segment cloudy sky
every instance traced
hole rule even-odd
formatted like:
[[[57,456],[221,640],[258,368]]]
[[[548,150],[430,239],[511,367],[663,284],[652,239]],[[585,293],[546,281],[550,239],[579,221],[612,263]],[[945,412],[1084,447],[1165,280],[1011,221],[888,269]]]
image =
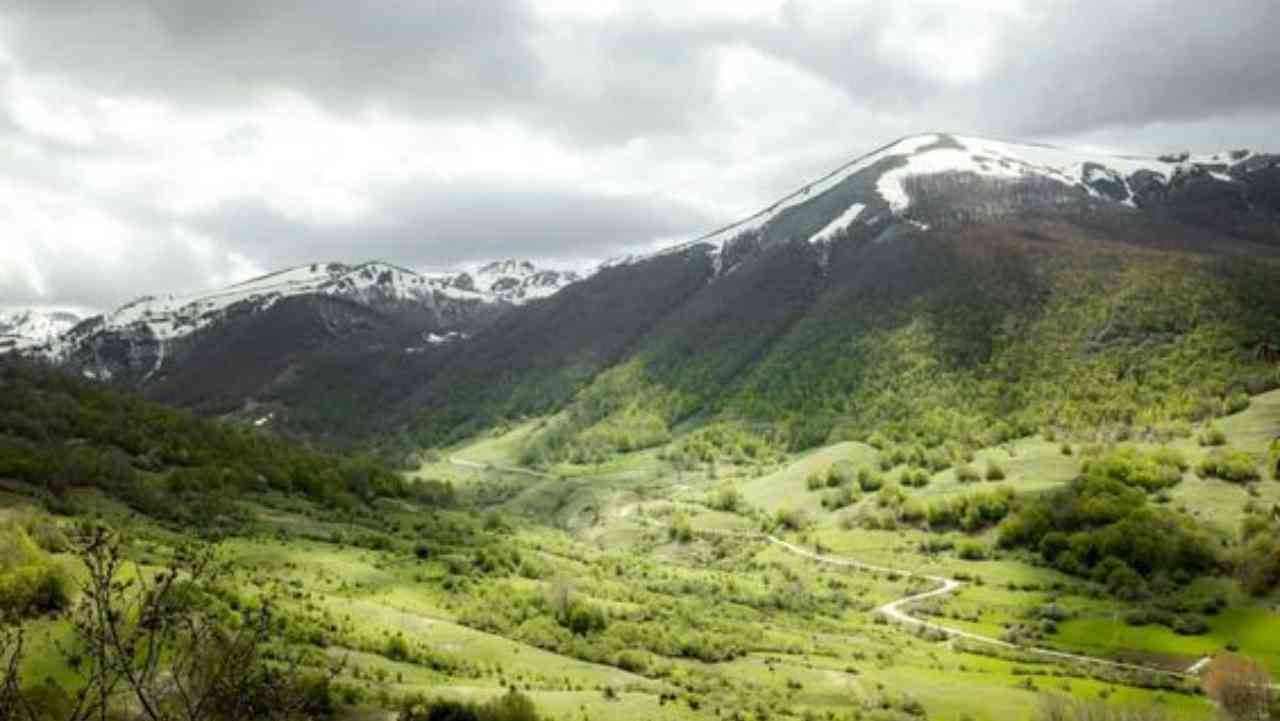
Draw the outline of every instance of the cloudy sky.
[[[707,0],[0,0],[0,304],[108,308],[144,293],[201,290],[293,263],[380,258],[419,268],[454,267],[514,255],[570,267],[679,240],[753,210],[847,158],[901,135],[938,130],[1138,152],[1280,146],[1279,4],[1271,0],[866,0]]]

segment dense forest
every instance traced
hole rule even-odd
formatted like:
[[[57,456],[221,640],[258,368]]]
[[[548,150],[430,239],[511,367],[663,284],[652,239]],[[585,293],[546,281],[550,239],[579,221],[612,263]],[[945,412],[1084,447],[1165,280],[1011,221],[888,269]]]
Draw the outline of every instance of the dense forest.
[[[322,452],[244,428],[197,418],[186,412],[162,406],[35,364],[4,358],[0,366],[0,478],[32,484],[59,500],[70,487],[93,487],[123,499],[148,514],[185,523],[206,524],[236,512],[229,500],[239,493],[274,491],[298,493],[330,506],[350,506],[382,496],[419,496],[433,500],[448,499],[449,489],[437,484],[407,485],[400,476],[373,457]]]
[[[677,425],[690,417],[716,417],[792,451],[878,433],[931,448],[950,442],[977,448],[1044,430],[1069,436],[1117,438],[1186,436],[1192,423],[1238,411],[1252,395],[1280,386],[1280,367],[1258,350],[1280,335],[1280,294],[1270,262],[1100,242],[1076,226],[1030,224],[991,235],[966,230],[949,237],[900,235],[890,247],[851,242],[834,250],[824,274],[802,248],[773,251],[757,268],[717,280],[689,307],[659,323],[643,351],[595,377],[532,446],[528,459],[587,461],[666,442]]]

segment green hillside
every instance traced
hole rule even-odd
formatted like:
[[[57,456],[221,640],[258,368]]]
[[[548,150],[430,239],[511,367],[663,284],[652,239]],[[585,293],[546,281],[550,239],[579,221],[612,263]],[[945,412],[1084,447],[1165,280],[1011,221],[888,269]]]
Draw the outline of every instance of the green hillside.
[[[690,309],[665,319],[633,356],[601,375],[575,397],[562,420],[544,434],[536,457],[600,459],[609,453],[663,443],[686,418],[721,418],[791,450],[879,433],[899,442],[979,447],[1042,431],[1083,439],[1186,435],[1190,423],[1239,410],[1251,395],[1280,385],[1280,368],[1258,351],[1280,332],[1280,267],[1271,259],[1138,247],[1066,224],[1025,224],[938,235],[899,236],[889,244],[866,244],[832,257],[821,278],[801,247],[775,253],[740,274],[714,282]]]

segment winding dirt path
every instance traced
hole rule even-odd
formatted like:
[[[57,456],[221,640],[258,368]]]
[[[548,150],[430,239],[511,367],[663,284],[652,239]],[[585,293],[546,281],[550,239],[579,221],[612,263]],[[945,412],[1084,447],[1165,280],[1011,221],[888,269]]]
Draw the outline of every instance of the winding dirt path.
[[[698,529],[693,532],[698,534],[761,540],[777,546],[788,552],[818,563],[854,569],[873,573],[892,574],[905,578],[919,578],[937,584],[936,588],[891,601],[876,608],[875,612],[904,627],[929,629],[950,638],[958,638],[996,647],[1056,660],[1091,664],[1119,670],[1155,673],[1183,679],[1198,679],[1198,672],[1206,665],[1203,660],[1185,671],[1177,671],[1034,646],[1021,646],[997,638],[947,626],[911,615],[909,608],[919,602],[956,593],[965,586],[963,582],[950,578],[876,565],[854,559],[817,553],[773,535],[759,532],[712,529]],[[543,478],[554,478],[552,475],[525,468],[509,467],[449,457],[448,462],[463,467],[478,469],[491,469]],[[665,527],[661,522],[643,517],[626,514],[629,519],[647,525]]]
[[[963,582],[950,578],[872,564],[854,559],[817,553],[773,535],[757,532],[710,529],[698,529],[695,534],[745,538],[765,541],[786,551],[817,563],[855,569],[866,572],[896,575],[903,578],[918,578],[938,584],[936,588],[891,601],[876,608],[875,612],[900,625],[912,628],[925,628],[943,634],[948,638],[959,638],[983,644],[1057,660],[1091,664],[1119,670],[1155,673],[1182,679],[1199,679],[1193,670],[1179,671],[1066,652],[1043,647],[1017,645],[997,638],[947,626],[911,615],[908,609],[914,604],[932,598],[954,594],[965,586]],[[648,525],[665,526],[659,522],[637,516],[631,519]]]
[[[1041,647],[1017,645],[1000,639],[946,626],[913,616],[905,609],[918,602],[955,593],[966,584],[954,579],[873,565],[856,560],[816,553],[771,535],[760,534],[759,537],[792,553],[820,563],[880,573],[889,573],[908,578],[920,578],[939,584],[937,588],[895,600],[878,607],[876,611],[892,621],[908,627],[929,629],[943,634],[950,638],[958,638],[1053,659],[1093,664],[1121,670],[1147,672],[1188,679],[1198,678],[1196,674],[1116,661]]]

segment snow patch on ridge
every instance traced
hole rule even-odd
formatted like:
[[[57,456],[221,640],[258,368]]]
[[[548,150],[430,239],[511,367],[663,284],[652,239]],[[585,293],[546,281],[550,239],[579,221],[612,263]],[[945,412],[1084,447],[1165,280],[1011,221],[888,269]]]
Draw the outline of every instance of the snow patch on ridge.
[[[961,136],[947,136],[961,147],[939,147],[910,155],[905,164],[883,174],[877,181],[877,190],[895,213],[900,213],[910,205],[911,200],[905,186],[906,179],[915,176],[952,172],[974,174],[982,177],[1014,181],[1036,177],[1080,188],[1092,196],[1105,197],[1093,184],[1100,182],[1112,181],[1129,192],[1127,179],[1140,171],[1148,171],[1167,181],[1180,168],[1180,161],[1173,158],[1138,158],[1068,150],[1044,145],[1018,144]]]
[[[79,322],[81,318],[76,314],[64,311],[49,311],[29,309],[0,311],[0,353],[11,351],[26,351],[48,345]]]
[[[866,207],[864,203],[854,203],[847,209],[811,237],[808,242],[812,244],[824,242],[831,239],[854,222]]]
[[[928,146],[938,143],[943,136],[935,134],[922,134],[903,138],[857,157],[815,181],[804,186],[774,203],[768,207],[745,218],[685,242],[651,253],[626,256],[609,260],[601,264],[601,269],[638,263],[654,258],[685,251],[700,245],[707,245],[719,250],[724,242],[747,233],[758,231],[785,210],[803,203],[827,191],[854,175],[889,157],[909,156]]]

